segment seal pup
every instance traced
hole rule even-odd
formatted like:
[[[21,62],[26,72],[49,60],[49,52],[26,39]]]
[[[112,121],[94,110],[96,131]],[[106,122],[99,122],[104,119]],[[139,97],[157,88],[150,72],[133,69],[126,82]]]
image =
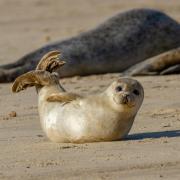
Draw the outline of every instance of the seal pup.
[[[53,71],[64,64],[64,62],[58,59],[59,52],[53,51],[43,57],[36,69],[20,76],[16,79],[12,87],[12,92],[18,92],[30,86],[35,86],[38,93],[38,108],[41,124],[44,131],[49,139],[54,142],[66,142],[81,143],[85,142],[108,141],[121,139],[125,137],[130,130],[136,115],[143,101],[144,93],[143,88],[139,82],[133,79],[123,78],[118,79],[111,84],[104,92],[97,94],[84,97],[85,96],[67,92],[59,82],[59,75]]]
[[[148,58],[158,55],[162,53],[180,46],[180,24],[164,13],[156,10],[146,9],[134,9],[116,15],[93,29],[71,38],[46,45],[24,56],[14,63],[0,66],[0,82],[11,82],[18,76],[35,68],[38,63],[40,58],[46,53],[52,50],[58,50],[62,52],[61,59],[66,59],[66,63],[58,73],[63,77],[78,75],[100,74],[104,73],[123,72],[134,65],[147,59]]]

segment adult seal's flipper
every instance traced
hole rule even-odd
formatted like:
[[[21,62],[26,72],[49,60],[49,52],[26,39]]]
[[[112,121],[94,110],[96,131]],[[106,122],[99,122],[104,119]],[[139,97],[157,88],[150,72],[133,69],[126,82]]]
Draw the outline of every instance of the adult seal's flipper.
[[[175,74],[179,74],[180,72],[180,47],[166,52],[159,55],[146,60],[133,66],[124,72],[123,75],[129,75],[133,76],[144,75],[156,75]]]
[[[175,74],[180,74],[180,64],[179,64],[172,66],[162,71],[160,74],[161,75]]]

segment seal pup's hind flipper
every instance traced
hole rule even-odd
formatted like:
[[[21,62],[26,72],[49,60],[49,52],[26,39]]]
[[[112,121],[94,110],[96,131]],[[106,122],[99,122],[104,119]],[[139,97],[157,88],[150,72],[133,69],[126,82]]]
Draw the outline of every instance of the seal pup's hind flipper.
[[[13,84],[12,87],[12,91],[14,92],[18,92],[23,90],[27,88],[28,87],[36,86],[37,87],[45,86],[50,85],[53,81],[52,74],[46,71],[38,70],[34,71],[31,71],[22,75],[17,78],[16,79]]]
[[[60,52],[58,51],[50,51],[50,52],[44,55],[41,59],[36,68],[36,70],[28,72],[22,75],[15,79],[15,82],[13,83],[12,90],[14,92],[18,92],[27,88],[28,87],[34,86],[38,88],[39,87],[40,87],[53,84],[59,84],[58,81],[59,77],[57,73],[54,72],[57,70],[57,69],[65,64],[65,62],[60,60],[59,59]]]
[[[55,102],[68,103],[79,98],[81,98],[81,96],[73,93],[68,93],[62,92],[64,93],[54,93],[49,96],[48,96],[46,100],[49,102]]]
[[[63,61],[59,59],[60,53],[59,51],[51,51],[49,52],[42,57],[36,68],[36,70],[44,70],[50,72],[50,73],[56,71],[57,69],[65,64],[65,61]]]

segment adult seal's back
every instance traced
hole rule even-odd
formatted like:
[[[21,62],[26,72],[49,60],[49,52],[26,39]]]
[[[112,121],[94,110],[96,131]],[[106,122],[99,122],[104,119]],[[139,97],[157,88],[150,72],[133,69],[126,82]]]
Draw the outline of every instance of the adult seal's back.
[[[13,80],[18,76],[30,70],[34,69],[43,55],[52,50],[58,50],[62,52],[62,59],[66,60],[66,65],[62,67],[61,71],[58,73],[63,77],[78,75],[83,75],[118,72],[123,72],[134,65],[151,57],[155,56],[172,49],[180,47],[180,24],[165,14],[156,10],[146,9],[137,9],[117,14],[94,29],[83,33],[75,37],[49,44],[26,55],[14,63],[6,65],[0,66],[0,82],[9,82]],[[158,74],[165,69],[160,69],[157,73]],[[173,64],[179,66],[180,62]],[[170,67],[169,63],[166,67],[166,69]]]

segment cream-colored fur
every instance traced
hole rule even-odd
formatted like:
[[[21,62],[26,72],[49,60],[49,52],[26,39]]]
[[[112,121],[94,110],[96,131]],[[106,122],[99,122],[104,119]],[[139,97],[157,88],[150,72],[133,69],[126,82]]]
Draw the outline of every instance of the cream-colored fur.
[[[38,93],[38,107],[41,124],[44,131],[49,139],[55,142],[71,142],[80,143],[85,142],[106,141],[122,139],[127,135],[131,128],[135,117],[142,103],[144,96],[143,88],[139,82],[135,80],[127,78],[121,78],[112,83],[104,92],[94,95],[84,97],[77,94],[66,92],[59,82],[59,76],[53,71],[65,63],[58,60],[59,51],[51,51],[42,58],[35,71],[32,71],[18,77],[15,81],[12,88],[13,92],[18,92],[30,86],[35,86]]]
[[[85,97],[74,95],[74,100],[68,101],[56,101],[52,102],[46,101],[51,94],[59,92],[63,97],[63,95],[68,96],[68,92],[63,92],[59,87],[55,85],[50,87],[44,86],[39,92],[39,102],[38,106],[41,123],[44,130],[49,139],[55,142],[73,142],[77,143],[99,141],[104,141],[117,140],[122,138],[126,136],[131,128],[135,117],[142,103],[144,95],[142,86],[136,81],[131,79],[123,78],[125,79],[120,79],[114,82],[108,87],[106,91],[99,94]],[[128,94],[129,98],[127,103],[122,103],[121,98],[122,100],[125,94]],[[119,92],[116,91],[116,87],[122,86],[123,90]],[[138,90],[139,95],[135,95],[133,92],[134,89]],[[72,96],[71,92],[69,96]]]

